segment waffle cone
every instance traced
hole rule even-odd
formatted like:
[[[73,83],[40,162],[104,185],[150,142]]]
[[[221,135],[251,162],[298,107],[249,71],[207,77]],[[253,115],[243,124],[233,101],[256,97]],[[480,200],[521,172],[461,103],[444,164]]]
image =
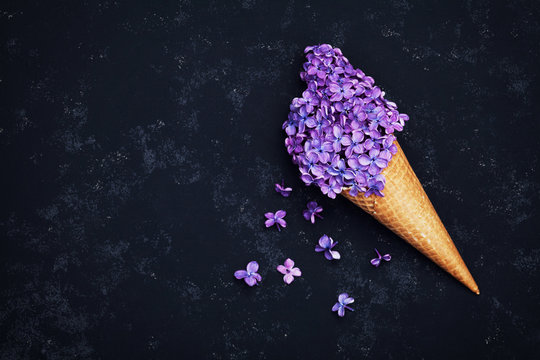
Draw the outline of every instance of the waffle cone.
[[[466,286],[475,293],[479,295],[479,289],[463,260],[411,167],[402,149],[395,141],[398,151],[383,172],[386,182],[383,192],[385,196],[380,197],[373,194],[368,197],[361,193],[354,197],[350,195],[348,190],[344,189],[342,195],[370,214],[377,220],[418,250]]]

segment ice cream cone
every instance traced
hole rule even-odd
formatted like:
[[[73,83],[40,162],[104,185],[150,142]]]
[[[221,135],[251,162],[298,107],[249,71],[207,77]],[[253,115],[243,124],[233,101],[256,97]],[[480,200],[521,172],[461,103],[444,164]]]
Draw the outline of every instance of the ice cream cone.
[[[347,190],[342,191],[342,195],[367,212],[442,268],[466,286],[475,293],[479,294],[478,286],[469,271],[410,165],[402,149],[396,141],[397,151],[383,172],[386,182],[383,192],[385,196],[380,197],[373,194],[366,198],[362,192],[355,196],[351,196]]]

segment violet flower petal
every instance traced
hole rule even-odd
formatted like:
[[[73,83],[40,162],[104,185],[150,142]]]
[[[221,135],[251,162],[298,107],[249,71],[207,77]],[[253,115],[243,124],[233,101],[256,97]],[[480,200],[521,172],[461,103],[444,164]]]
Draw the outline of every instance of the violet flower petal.
[[[287,273],[287,269],[286,267],[282,265],[278,265],[277,267],[277,271],[283,274],[286,274]]]
[[[288,258],[287,258],[284,263],[284,265],[285,267],[290,269],[294,267],[294,261],[292,259]]]
[[[257,272],[259,268],[259,264],[255,261],[252,261],[248,263],[246,268],[248,272],[249,273],[253,273]]]
[[[236,271],[235,271],[234,275],[236,278],[237,279],[242,279],[248,276],[248,274],[246,270],[238,270]]]
[[[245,283],[251,287],[255,285],[256,285],[257,281],[254,277],[248,277],[244,278]]]
[[[345,298],[342,302],[343,305],[347,305],[352,303],[354,302],[354,298],[350,297],[346,297],[348,298]]]
[[[294,276],[292,274],[288,273],[283,276],[283,279],[285,283],[289,284],[294,280]]]
[[[350,296],[346,293],[343,293],[338,296],[338,302],[341,304],[343,304],[344,300]]]
[[[323,248],[327,248],[331,246],[331,242],[330,238],[326,235],[323,235],[319,240],[319,245]]]
[[[302,273],[300,269],[296,267],[294,268],[292,268],[290,273],[294,276],[298,277],[302,275]]]

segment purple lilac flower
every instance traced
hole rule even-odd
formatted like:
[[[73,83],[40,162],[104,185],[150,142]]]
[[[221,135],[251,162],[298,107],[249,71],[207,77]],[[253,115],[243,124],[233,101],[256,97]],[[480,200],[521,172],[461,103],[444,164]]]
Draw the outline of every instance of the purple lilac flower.
[[[244,279],[247,285],[251,286],[250,287],[255,285],[262,280],[262,279],[261,275],[257,273],[257,272],[259,268],[259,264],[255,261],[252,261],[247,264],[246,269],[247,270],[237,270],[234,274],[234,276],[238,279]]]
[[[290,284],[294,279],[294,277],[298,277],[302,275],[301,271],[298,267],[294,267],[294,261],[289,258],[287,258],[284,263],[284,265],[279,265],[278,264],[277,269],[280,273],[284,274],[283,279],[286,284]]]
[[[319,213],[323,211],[323,208],[316,203],[318,202],[312,201],[307,204],[307,210],[304,210],[303,213],[304,218],[312,223],[315,223],[315,217],[317,217],[321,219],[323,219],[323,218]]]
[[[279,210],[274,213],[270,212],[265,213],[265,217],[268,219],[265,222],[266,228],[276,225],[279,231],[280,231],[280,226],[284,228],[287,226],[286,221],[283,219],[286,215],[286,211],[282,210]]]
[[[372,176],[368,178],[367,183],[367,191],[365,192],[365,196],[368,197],[372,194],[376,194],[378,196],[385,196],[382,192],[383,189],[385,184],[385,179],[383,175],[379,174],[378,175]]]
[[[348,305],[353,303],[354,302],[354,298],[350,297],[347,293],[343,293],[338,296],[338,302],[332,307],[332,311],[335,312],[337,311],[339,316],[342,317],[345,315],[345,309],[352,311],[354,311],[355,310],[348,306]]]
[[[360,172],[357,172],[357,173],[350,188],[349,193],[351,196],[357,196],[359,192],[366,192],[367,188],[366,189],[367,183],[367,179],[364,173]]]
[[[363,154],[358,157],[358,162],[367,170],[370,175],[376,175],[380,173],[388,164],[388,160],[380,156],[380,151],[374,148],[369,151],[369,154]]]
[[[323,193],[333,199],[345,188],[354,196],[361,193],[365,196],[375,195],[382,196],[385,183],[384,170],[397,150],[394,133],[402,130],[409,117],[398,112],[396,104],[384,98],[385,93],[374,83],[374,79],[360,70],[353,67],[339,49],[326,44],[305,47],[306,61],[299,76],[308,85],[301,97],[295,98],[291,101],[289,117],[282,126],[287,135],[285,143],[288,153],[292,156],[293,162],[299,166],[302,180],[308,185],[317,184]]]
[[[350,159],[353,154],[360,154],[364,152],[364,150],[362,142],[364,138],[364,134],[362,130],[353,130],[352,133],[350,143],[348,147],[346,148],[345,153],[346,157]]]
[[[301,153],[303,149],[303,138],[300,136],[296,136],[294,137],[290,136],[285,140],[285,144],[287,148],[287,150],[289,154],[297,153]]]
[[[339,260],[340,258],[340,253],[332,249],[336,246],[338,242],[334,242],[333,239],[325,234],[319,240],[318,246],[317,244],[314,251],[319,252],[324,252],[324,254],[327,260]]]
[[[331,163],[331,166],[327,168],[327,173],[335,177],[340,184],[349,184],[350,181],[355,178],[355,174],[353,170],[347,168],[346,163],[345,165],[345,160],[341,159],[338,155],[334,155],[334,157]]]
[[[279,193],[284,197],[288,197],[292,191],[292,188],[288,187],[285,187],[284,183],[283,179],[281,184],[276,183],[275,186],[275,191]]]
[[[378,257],[371,260],[371,264],[377,267],[380,265],[382,259],[386,261],[390,261],[391,259],[391,255],[389,254],[381,255],[376,248],[374,249],[377,254]]]

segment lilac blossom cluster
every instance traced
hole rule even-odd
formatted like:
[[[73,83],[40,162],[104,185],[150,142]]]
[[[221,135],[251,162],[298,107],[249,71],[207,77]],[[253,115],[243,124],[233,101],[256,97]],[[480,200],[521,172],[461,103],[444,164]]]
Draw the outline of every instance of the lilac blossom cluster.
[[[327,44],[308,46],[305,50],[307,60],[303,65],[304,70],[300,74],[301,79],[307,83],[307,88],[300,98],[294,98],[290,106],[290,112],[283,126],[287,136],[285,143],[288,152],[299,167],[302,180],[308,185],[315,184],[319,186],[322,192],[331,198],[335,198],[344,188],[348,188],[352,197],[362,192],[367,197],[373,194],[384,196],[382,192],[385,185],[385,178],[382,172],[397,151],[394,132],[401,131],[409,117],[398,112],[396,104],[384,98],[384,92],[374,84],[374,79],[353,67],[339,49]]]

